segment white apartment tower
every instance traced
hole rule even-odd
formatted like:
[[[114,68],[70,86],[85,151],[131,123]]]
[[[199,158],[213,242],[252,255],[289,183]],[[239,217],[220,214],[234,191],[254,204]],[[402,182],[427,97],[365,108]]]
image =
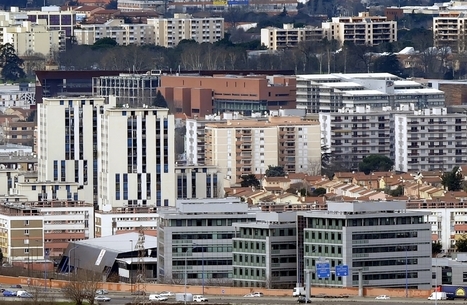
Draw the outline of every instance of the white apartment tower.
[[[97,191],[94,187],[97,182],[97,160],[98,132],[97,119],[99,107],[103,107],[105,102],[104,98],[90,97],[59,97],[55,98],[44,98],[42,103],[38,105],[38,181],[67,182],[78,182],[80,193],[80,200],[96,204],[97,198]]]
[[[105,210],[130,206],[167,206],[175,204],[175,173],[174,168],[175,164],[174,147],[174,117],[168,113],[168,109],[160,108],[143,108],[110,108],[102,111],[99,120],[99,143],[100,147],[99,174],[99,208]]]
[[[450,47],[453,51],[458,52],[464,52],[467,47],[467,16],[465,12],[441,12],[438,17],[433,17],[433,32],[434,46],[438,48],[446,47]]]

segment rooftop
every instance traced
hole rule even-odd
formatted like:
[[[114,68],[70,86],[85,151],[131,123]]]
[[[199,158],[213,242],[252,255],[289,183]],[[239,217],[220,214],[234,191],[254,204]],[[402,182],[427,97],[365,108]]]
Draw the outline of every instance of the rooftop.
[[[125,252],[136,251],[135,246],[138,240],[139,236],[139,232],[129,232],[129,233],[114,235],[98,238],[83,240],[74,242],[78,245],[84,245],[96,248],[108,250],[119,253]],[[157,248],[157,238],[149,235],[145,235],[144,248],[146,249],[153,248]],[[133,249],[131,246],[132,243]]]

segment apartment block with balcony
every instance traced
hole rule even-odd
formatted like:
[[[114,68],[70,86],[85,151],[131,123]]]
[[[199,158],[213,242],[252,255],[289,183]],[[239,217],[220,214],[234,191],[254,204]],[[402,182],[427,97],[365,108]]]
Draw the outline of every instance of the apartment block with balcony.
[[[173,18],[166,18],[148,19],[147,24],[154,27],[155,44],[164,47],[176,47],[180,41],[186,39],[192,39],[199,43],[213,43],[224,38],[224,18],[216,18],[212,17],[208,18],[194,18],[188,14],[179,14],[175,13]]]
[[[274,51],[287,48],[297,47],[300,42],[313,41],[321,41],[325,37],[325,33],[323,29],[316,27],[308,26],[300,28],[295,28],[293,24],[283,24],[283,28],[268,27],[261,29],[261,44],[269,49]]]
[[[92,45],[98,40],[106,37],[114,39],[118,45],[131,45],[154,44],[154,30],[152,25],[144,24],[126,24],[123,19],[112,19],[102,24],[83,24],[74,30],[75,37],[78,44]]]
[[[157,236],[157,223],[158,219],[157,208],[153,207],[137,207],[114,208],[111,210],[98,210],[94,212],[95,224],[95,236],[96,238],[114,235],[124,234],[130,232],[137,232],[143,226],[145,235],[153,236]]]
[[[389,206],[387,202],[328,202],[328,211],[305,211],[297,212],[297,232],[303,232],[298,234],[298,241],[303,240],[304,251],[303,261],[300,257],[300,270],[316,270],[316,264],[321,261],[327,261],[332,269],[339,265],[349,265],[349,276],[339,277],[335,273],[331,273],[329,278],[319,279],[316,272],[311,272],[311,286],[358,287],[359,283],[359,270],[362,270],[363,281],[367,287],[376,287],[422,289],[431,289],[431,234],[430,225],[423,220],[427,212],[411,211],[406,210],[406,203],[394,201]]]
[[[395,169],[402,172],[435,170],[450,171],[456,166],[467,163],[467,135],[467,115],[458,113],[448,113],[446,108],[433,108],[407,113],[394,115],[394,133]]]
[[[36,23],[40,20],[45,20],[49,30],[59,30],[64,33],[66,38],[70,38],[74,36],[73,31],[76,25],[76,12],[70,8],[66,10],[62,10],[60,6],[44,6],[39,10],[32,10],[23,12],[27,15],[27,20],[33,23]]]
[[[297,282],[297,247],[296,224],[296,212],[285,212],[281,213],[273,212],[260,212],[256,214],[256,221],[247,223],[234,223],[235,232],[235,238],[233,238],[232,257],[233,271],[233,287],[262,287],[270,289],[285,289],[294,287]]]
[[[173,283],[173,281],[183,281],[186,277],[188,284],[223,285],[230,285],[232,281],[232,239],[235,233],[233,223],[247,223],[255,220],[256,212],[250,211],[247,203],[242,203],[239,199],[226,197],[219,199],[196,199],[178,200],[175,207],[164,207],[159,209],[157,257],[158,263],[158,283]]]
[[[331,21],[323,22],[322,27],[327,35],[328,40],[337,40],[342,45],[346,42],[352,42],[357,45],[366,45],[373,46],[397,41],[397,21],[388,21],[386,17],[378,16],[369,16],[369,13],[359,13],[359,17],[333,17]]]
[[[6,121],[2,127],[4,136],[4,140],[6,143],[22,145],[31,146],[31,148],[34,144],[34,135],[36,124],[35,122],[28,122],[20,121],[12,122]]]
[[[433,32],[434,46],[438,48],[449,47],[454,52],[462,52],[466,51],[467,47],[467,15],[463,12],[440,12],[439,16],[433,18]]]

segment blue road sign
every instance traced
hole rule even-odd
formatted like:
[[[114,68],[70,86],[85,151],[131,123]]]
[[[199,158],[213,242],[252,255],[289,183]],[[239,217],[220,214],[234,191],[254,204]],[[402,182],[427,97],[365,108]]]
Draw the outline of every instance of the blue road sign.
[[[329,278],[330,276],[330,265],[328,262],[324,262],[322,263],[317,263],[316,266],[316,273],[318,278]]]
[[[335,267],[336,275],[336,276],[340,276],[340,277],[344,276],[348,276],[349,272],[349,270],[348,265],[338,265]]]

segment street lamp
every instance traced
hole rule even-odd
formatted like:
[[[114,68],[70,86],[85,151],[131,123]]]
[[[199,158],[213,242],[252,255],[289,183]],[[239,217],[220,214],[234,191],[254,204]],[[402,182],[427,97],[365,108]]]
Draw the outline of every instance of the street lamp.
[[[79,245],[77,245],[75,246],[68,251],[68,273],[70,276],[70,261],[71,255],[70,257],[71,251],[72,251],[79,247]],[[75,271],[75,275],[76,273],[76,268],[74,265]]]

